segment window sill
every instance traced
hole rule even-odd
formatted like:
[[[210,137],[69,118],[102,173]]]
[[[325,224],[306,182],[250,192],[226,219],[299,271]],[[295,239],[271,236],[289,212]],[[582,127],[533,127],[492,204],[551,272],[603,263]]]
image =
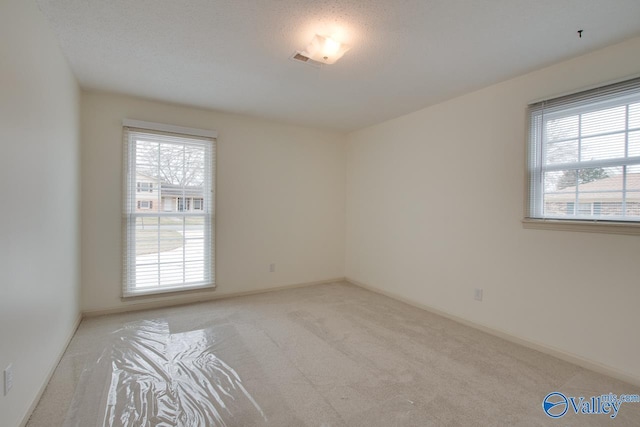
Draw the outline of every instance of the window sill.
[[[139,299],[147,297],[162,296],[170,296],[174,295],[204,291],[212,291],[216,289],[216,284],[208,284],[204,285],[200,285],[185,287],[176,287],[161,289],[156,288],[147,291],[129,292],[121,296],[121,300],[124,301]]]
[[[640,235],[640,223],[597,221],[558,220],[548,219],[540,219],[526,218],[521,221],[524,229],[534,229],[564,231],[585,232],[627,235]]]

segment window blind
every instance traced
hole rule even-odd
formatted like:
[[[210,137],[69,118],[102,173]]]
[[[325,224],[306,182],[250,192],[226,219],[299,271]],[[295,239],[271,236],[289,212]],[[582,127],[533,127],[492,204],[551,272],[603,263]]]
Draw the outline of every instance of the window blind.
[[[124,165],[123,240],[124,244],[123,297],[215,286],[214,262],[214,243],[215,182],[215,138],[197,135],[189,135],[124,126]]]
[[[528,170],[529,179],[528,218],[541,219],[560,219],[591,221],[619,221],[640,222],[640,77],[629,80],[529,105],[529,137]]]

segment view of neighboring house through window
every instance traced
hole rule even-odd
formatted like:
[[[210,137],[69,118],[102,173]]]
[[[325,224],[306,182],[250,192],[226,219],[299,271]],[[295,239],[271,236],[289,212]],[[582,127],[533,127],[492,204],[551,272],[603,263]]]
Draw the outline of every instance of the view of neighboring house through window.
[[[194,136],[129,127],[125,127],[125,236],[125,266],[123,294],[127,296],[212,286],[214,282],[213,251],[214,167],[215,141],[212,137]]]
[[[640,78],[572,95],[541,102],[530,106],[529,159],[529,218],[640,222]]]

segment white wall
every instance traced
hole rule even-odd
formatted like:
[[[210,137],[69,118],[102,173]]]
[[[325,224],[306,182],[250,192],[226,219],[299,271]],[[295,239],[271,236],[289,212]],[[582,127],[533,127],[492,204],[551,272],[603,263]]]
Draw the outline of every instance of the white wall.
[[[79,313],[79,88],[43,17],[33,1],[5,0],[0,3],[0,198],[0,337],[0,371],[12,362],[14,373],[14,387],[5,397],[0,389],[0,424],[4,426],[19,425],[37,396],[74,328]]]
[[[122,308],[127,305],[199,297],[193,294],[149,298],[124,302],[120,299],[122,262],[121,233],[122,118],[128,118],[218,131],[217,168],[216,273],[218,286],[215,296],[344,277],[345,159],[345,134],[280,124],[264,120],[98,92],[82,92],[82,308],[87,312]],[[269,263],[276,263],[276,273],[269,273]],[[206,298],[212,293],[205,291],[200,294]]]
[[[466,320],[606,366],[625,377],[640,381],[640,309],[640,238],[632,236],[522,229],[525,171],[526,105],[531,101],[640,73],[640,37],[591,54],[579,57],[348,135],[347,168],[346,277]],[[473,288],[484,288],[484,302],[473,301]]]

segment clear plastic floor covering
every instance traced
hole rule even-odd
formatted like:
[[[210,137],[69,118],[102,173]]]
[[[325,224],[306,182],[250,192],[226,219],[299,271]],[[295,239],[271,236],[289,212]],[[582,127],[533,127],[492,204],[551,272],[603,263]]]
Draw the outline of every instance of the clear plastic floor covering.
[[[87,420],[96,420],[98,426],[225,426],[237,416],[254,425],[265,425],[268,421],[261,408],[244,386],[238,373],[216,354],[219,347],[241,345],[234,339],[238,337],[233,325],[212,329],[204,329],[172,334],[166,321],[158,320],[129,322],[122,328],[113,332],[105,344],[104,350],[94,364],[84,369],[64,426],[86,426]]]
[[[347,426],[351,427],[394,426],[544,426],[552,421],[542,409],[542,398],[553,390],[576,396],[593,396],[599,393],[640,394],[640,388],[610,378],[345,283],[333,283],[185,306],[83,319],[30,420],[27,427],[78,426],[140,427],[163,426],[200,427],[227,426]],[[619,427],[640,425],[640,404],[624,404],[614,421],[607,415],[569,414],[562,419],[561,425],[582,427],[614,424]]]

